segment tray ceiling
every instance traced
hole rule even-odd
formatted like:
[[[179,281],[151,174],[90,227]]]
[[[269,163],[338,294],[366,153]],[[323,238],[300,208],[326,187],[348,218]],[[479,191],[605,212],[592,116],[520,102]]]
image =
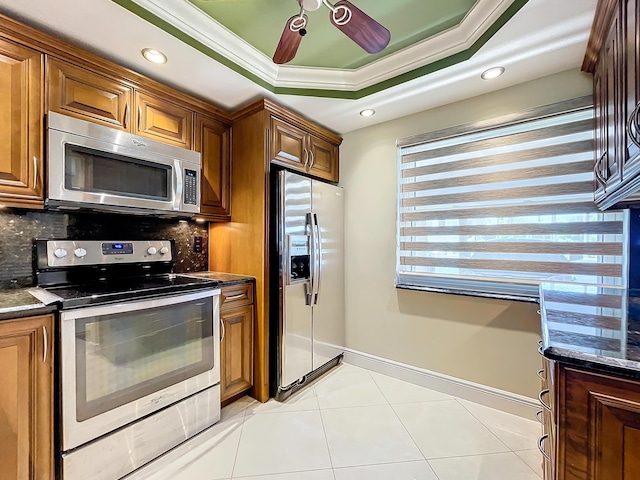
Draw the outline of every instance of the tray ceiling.
[[[392,42],[381,54],[369,56],[330,24],[326,7],[309,14],[308,32],[292,65],[276,65],[270,60],[286,20],[300,11],[296,0],[112,0],[137,15],[251,80],[273,93],[351,99],[358,99],[467,60],[522,8],[530,0],[449,0],[445,1],[405,0],[356,0],[352,2],[391,30]]]

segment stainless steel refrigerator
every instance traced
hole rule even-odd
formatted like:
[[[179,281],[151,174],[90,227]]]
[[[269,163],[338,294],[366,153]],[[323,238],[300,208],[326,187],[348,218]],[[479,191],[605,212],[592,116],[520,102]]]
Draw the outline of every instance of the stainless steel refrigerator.
[[[277,171],[275,225],[277,233],[278,289],[271,320],[273,339],[272,373],[274,389],[272,393],[277,400],[283,400],[309,382],[339,363],[342,359],[345,342],[344,305],[344,194],[342,188],[287,171]]]

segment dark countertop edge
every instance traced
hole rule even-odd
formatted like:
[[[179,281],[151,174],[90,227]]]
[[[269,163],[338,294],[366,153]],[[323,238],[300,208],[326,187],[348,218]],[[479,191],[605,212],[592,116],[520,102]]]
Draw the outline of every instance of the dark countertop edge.
[[[49,314],[57,311],[57,305],[55,304],[48,305],[40,304],[35,304],[31,305],[24,305],[8,308],[0,309],[0,321],[7,320],[17,319],[34,316]]]
[[[612,374],[617,376],[636,380],[640,380],[640,362],[636,362],[631,360],[620,359],[592,354],[575,350],[556,347],[545,347],[543,351],[544,357],[567,365],[582,369],[605,374]]]

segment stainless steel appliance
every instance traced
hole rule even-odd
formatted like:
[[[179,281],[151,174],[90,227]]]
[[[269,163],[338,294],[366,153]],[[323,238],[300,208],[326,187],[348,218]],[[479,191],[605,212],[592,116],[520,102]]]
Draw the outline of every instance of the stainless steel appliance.
[[[59,372],[61,476],[63,480],[114,480],[126,475],[218,421],[220,417],[219,314],[219,290],[215,281],[173,274],[175,254],[174,241],[115,241],[37,240],[35,244],[35,269],[38,286],[58,302],[60,311]]]
[[[276,190],[278,208],[275,217],[277,236],[279,271],[277,297],[271,300],[275,307],[272,313],[272,349],[275,353],[272,384],[275,388],[272,392],[276,399],[283,400],[310,381],[339,363],[343,357],[345,341],[344,310],[344,270],[343,245],[344,241],[343,194],[342,188],[283,170],[277,173]]]
[[[47,207],[54,209],[71,209],[86,208],[133,213],[155,213],[174,216],[190,216],[200,212],[201,157],[200,153],[56,113],[48,112],[48,134]]]

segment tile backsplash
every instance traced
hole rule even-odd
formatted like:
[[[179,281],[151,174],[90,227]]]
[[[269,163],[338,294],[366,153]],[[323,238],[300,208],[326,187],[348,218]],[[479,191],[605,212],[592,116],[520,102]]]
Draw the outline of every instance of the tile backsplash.
[[[32,245],[34,239],[48,239],[58,238],[104,240],[126,240],[175,239],[177,252],[176,272],[181,273],[208,270],[208,229],[206,224],[199,224],[189,220],[165,219],[152,216],[138,216],[102,213],[67,213],[36,211],[5,210],[0,213],[0,288],[20,287],[33,285],[32,257]],[[194,236],[203,236],[203,248],[201,253],[193,253],[192,249]]]

